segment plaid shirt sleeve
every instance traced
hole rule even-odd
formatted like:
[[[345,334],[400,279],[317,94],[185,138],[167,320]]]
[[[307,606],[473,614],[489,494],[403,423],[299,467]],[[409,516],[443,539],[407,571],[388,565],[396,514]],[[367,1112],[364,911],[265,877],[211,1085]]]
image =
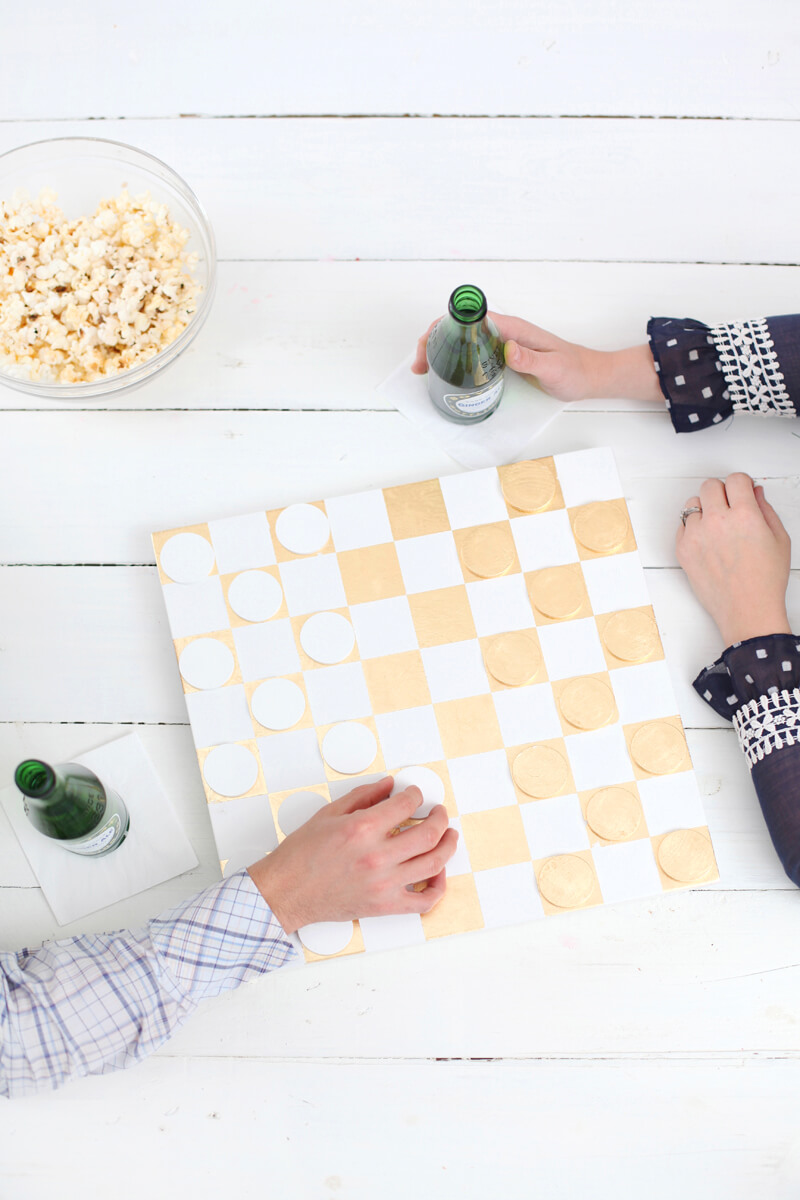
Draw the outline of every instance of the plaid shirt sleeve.
[[[202,1001],[285,964],[295,953],[294,944],[274,917],[247,873],[242,870],[149,922],[145,929],[73,938],[47,943],[37,950],[0,953],[0,1096],[14,1097],[62,1085],[69,1077],[103,1073],[131,1066],[162,1045]]]

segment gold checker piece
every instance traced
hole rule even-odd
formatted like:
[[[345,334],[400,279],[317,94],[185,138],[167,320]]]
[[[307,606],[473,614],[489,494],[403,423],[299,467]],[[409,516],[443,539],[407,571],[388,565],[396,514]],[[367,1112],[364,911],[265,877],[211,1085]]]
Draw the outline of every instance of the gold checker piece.
[[[411,918],[409,943],[483,928],[495,879],[515,871],[547,916],[604,903],[604,874],[618,847],[647,856],[656,891],[697,885],[717,878],[713,848],[705,825],[648,828],[648,786],[690,776],[691,760],[675,706],[657,719],[630,720],[630,700],[622,722],[616,679],[637,671],[657,671],[664,655],[652,607],[609,587],[607,561],[617,555],[635,559],[636,542],[609,451],[583,451],[291,507],[293,521],[311,508],[317,549],[305,555],[280,544],[281,507],[246,516],[247,536],[236,531],[236,519],[198,523],[152,535],[177,655],[200,638],[214,638],[233,654],[234,667],[224,685],[207,691],[183,682],[208,804],[265,806],[282,840],[278,814],[285,799],[301,792],[317,793],[322,803],[378,773],[425,765],[437,772],[445,783],[446,808],[462,834],[445,897],[430,914]],[[301,717],[288,729],[268,729],[254,716],[253,697],[270,678],[291,681],[307,701]],[[300,641],[304,624],[317,612],[336,614],[327,627],[353,628],[356,646],[342,658],[321,662],[310,657]],[[367,766],[349,775],[325,762],[325,735],[350,722],[376,750]],[[202,774],[205,761],[218,745],[232,746],[237,763],[252,763],[245,794],[229,796],[213,789]],[[596,630],[596,649],[607,668],[555,670],[554,638],[563,649],[571,621]],[[247,620],[229,602],[230,587],[246,572],[266,574],[276,600],[267,619]],[[343,925],[337,956],[377,949],[375,920]],[[549,821],[577,812],[586,832],[572,850],[548,838]],[[615,746],[616,764],[608,777],[594,777],[586,746]],[[536,536],[539,519],[562,542],[549,562]],[[188,545],[199,576],[184,564],[179,582],[164,569]],[[163,554],[171,539],[188,532],[203,541],[184,541]],[[364,538],[356,503],[363,506],[363,526],[381,535]],[[227,869],[238,864],[220,843]],[[331,956],[305,949],[308,962]],[[342,518],[341,501],[349,500],[351,517]],[[219,711],[218,737],[210,714]]]

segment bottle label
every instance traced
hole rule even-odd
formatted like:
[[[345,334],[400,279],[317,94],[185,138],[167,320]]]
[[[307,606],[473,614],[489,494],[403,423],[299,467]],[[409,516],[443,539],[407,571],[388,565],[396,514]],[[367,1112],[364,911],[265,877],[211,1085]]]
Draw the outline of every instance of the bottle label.
[[[86,840],[78,844],[72,845],[68,844],[64,847],[74,853],[89,856],[100,853],[108,847],[119,834],[121,825],[120,816],[115,813],[101,829],[93,834]]]
[[[490,409],[499,401],[504,385],[504,380],[502,376],[499,380],[489,387],[477,393],[445,393],[442,398],[445,405],[452,411],[456,413],[475,416],[483,413]]]

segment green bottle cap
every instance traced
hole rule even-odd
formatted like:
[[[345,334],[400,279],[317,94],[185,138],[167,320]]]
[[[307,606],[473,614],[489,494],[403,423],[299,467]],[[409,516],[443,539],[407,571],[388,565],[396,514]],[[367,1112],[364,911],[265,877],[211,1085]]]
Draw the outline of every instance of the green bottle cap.
[[[472,324],[483,320],[487,312],[487,300],[481,289],[473,285],[461,285],[454,290],[449,299],[448,310],[451,316],[461,324]]]
[[[55,773],[49,765],[39,760],[26,760],[17,767],[15,774],[15,783],[19,790],[30,797],[41,798],[46,796],[53,790],[56,780]]]

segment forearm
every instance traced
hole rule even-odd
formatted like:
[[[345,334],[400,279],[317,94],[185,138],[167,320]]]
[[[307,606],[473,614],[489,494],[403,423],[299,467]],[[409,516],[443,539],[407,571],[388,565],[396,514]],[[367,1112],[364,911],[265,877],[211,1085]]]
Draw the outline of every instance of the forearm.
[[[664,405],[664,398],[658,380],[651,351],[647,343],[615,351],[589,351],[592,357],[590,370],[591,390],[588,398],[607,398],[640,400]]]
[[[144,930],[68,939],[46,944],[34,952],[0,955],[0,1095],[16,1096],[60,1085],[72,1076],[101,1073],[130,1066],[161,1046],[204,998],[213,996],[285,963],[293,951],[292,945],[244,872],[209,889],[150,922]]]

